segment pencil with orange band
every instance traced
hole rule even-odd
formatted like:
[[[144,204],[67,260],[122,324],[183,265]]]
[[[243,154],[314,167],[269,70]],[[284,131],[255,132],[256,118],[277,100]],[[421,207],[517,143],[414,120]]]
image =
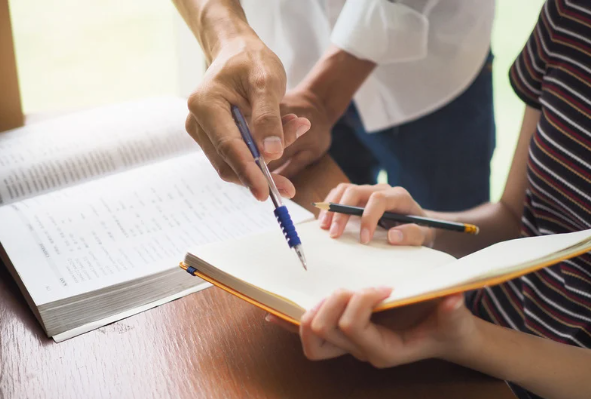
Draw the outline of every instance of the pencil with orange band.
[[[409,215],[405,215],[389,212],[385,212],[380,219],[380,225],[384,227],[385,222],[410,223],[422,226],[466,233],[475,235],[479,233],[479,228],[474,225],[447,221],[418,216]],[[362,216],[365,208],[338,204],[327,202],[323,203],[312,203],[315,207],[326,211],[356,216]]]

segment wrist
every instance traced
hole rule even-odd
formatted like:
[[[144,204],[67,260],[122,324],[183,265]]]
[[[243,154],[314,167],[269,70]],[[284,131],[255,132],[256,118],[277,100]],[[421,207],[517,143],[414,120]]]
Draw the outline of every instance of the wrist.
[[[197,20],[199,28],[199,40],[207,60],[210,62],[217,57],[217,56],[224,47],[240,42],[244,43],[254,40],[260,40],[254,31],[247,22],[243,10],[238,6],[232,6],[230,7],[226,4],[220,4],[216,2],[210,2],[208,6],[203,8],[199,14]]]
[[[470,313],[468,323],[463,332],[444,345],[438,357],[443,360],[465,366],[470,365],[473,361],[470,359],[478,358],[481,350],[485,341],[486,327],[489,323],[482,320],[471,314]]]
[[[239,50],[252,49],[265,46],[255,32],[247,26],[246,28],[234,29],[235,27],[224,34],[211,43],[209,51],[209,54],[212,60],[216,59],[220,53],[226,49],[234,49]]]
[[[352,100],[352,96],[344,95],[339,95],[335,90],[331,89],[333,82],[322,82],[318,79],[317,81],[303,82],[293,90],[303,97],[309,102],[315,106],[319,113],[325,116],[328,123],[333,127],[343,114]]]
[[[372,62],[359,59],[335,46],[331,46],[306,77],[296,89],[299,91],[308,93],[315,98],[317,102],[322,104],[328,120],[333,124],[342,116],[350,103],[355,93],[369,75],[375,66]]]

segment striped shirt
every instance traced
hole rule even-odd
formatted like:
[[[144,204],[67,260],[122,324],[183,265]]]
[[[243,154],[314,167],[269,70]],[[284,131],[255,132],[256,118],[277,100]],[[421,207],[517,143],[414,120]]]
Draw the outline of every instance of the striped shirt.
[[[510,81],[516,93],[527,105],[541,110],[541,118],[530,143],[527,167],[528,184],[522,219],[522,235],[535,236],[578,231],[591,228],[591,0],[547,0],[542,10],[537,24],[525,47],[511,68]],[[497,286],[480,290],[473,295],[469,304],[476,315],[496,324],[579,347],[591,348],[591,254],[583,255]],[[512,386],[520,398],[537,398],[520,388]]]

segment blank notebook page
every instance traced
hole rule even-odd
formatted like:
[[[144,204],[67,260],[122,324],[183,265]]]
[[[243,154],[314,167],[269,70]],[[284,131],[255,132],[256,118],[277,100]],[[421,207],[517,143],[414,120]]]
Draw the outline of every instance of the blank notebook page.
[[[304,270],[293,250],[289,248],[281,232],[261,234],[234,241],[198,247],[189,252],[213,266],[246,282],[290,300],[307,309],[337,289],[342,288],[356,289],[384,285],[395,285],[413,276],[417,276],[455,260],[451,255],[422,247],[395,247],[387,244],[385,234],[379,232],[370,245],[359,244],[359,227],[353,223],[339,240],[330,238],[328,232],[320,229],[317,222],[313,221],[296,226],[308,261],[308,271]]]

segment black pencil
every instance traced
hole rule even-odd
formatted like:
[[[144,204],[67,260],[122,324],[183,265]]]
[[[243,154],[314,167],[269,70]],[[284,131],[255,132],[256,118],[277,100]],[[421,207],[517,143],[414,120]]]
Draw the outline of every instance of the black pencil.
[[[462,232],[476,235],[479,231],[478,227],[474,225],[446,221],[428,218],[424,217],[398,214],[390,212],[385,212],[379,221],[392,221],[402,223],[411,223],[423,226],[436,228],[459,232]],[[330,203],[313,203],[314,206],[323,210],[332,212],[357,216],[362,216],[364,208]]]

